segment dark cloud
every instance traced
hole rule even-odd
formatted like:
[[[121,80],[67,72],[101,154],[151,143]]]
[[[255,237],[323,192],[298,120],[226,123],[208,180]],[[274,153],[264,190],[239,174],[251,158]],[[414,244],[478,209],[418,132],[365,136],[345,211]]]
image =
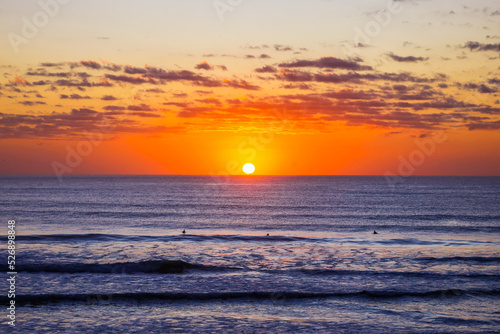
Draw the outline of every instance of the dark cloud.
[[[128,113],[128,115],[141,117],[152,118],[156,118],[161,117],[161,115],[153,113],[143,112],[131,112],[133,113]]]
[[[468,41],[463,47],[463,48],[467,48],[471,50],[472,51],[500,51],[500,43],[489,44],[485,44],[473,41]]]
[[[145,74],[147,73],[147,69],[145,68],[134,67],[129,65],[126,65],[124,69],[124,72],[128,74]]]
[[[111,95],[105,95],[101,97],[101,101],[102,100],[108,101],[117,100],[117,98]]]
[[[224,86],[235,88],[250,90],[259,90],[260,88],[261,87],[251,84],[244,80],[229,80],[225,79],[227,80],[223,80]]]
[[[123,106],[109,105],[110,106],[106,106],[102,109],[107,110],[115,110],[113,111],[120,110],[127,110],[127,108]]]
[[[72,109],[70,113],[53,113],[46,115],[32,116],[34,115],[4,114],[0,113],[0,138],[45,138],[60,137],[66,139],[69,137],[76,137],[85,138],[86,133],[95,131],[105,121],[114,126],[113,133],[146,133],[169,132],[177,132],[183,129],[180,127],[148,126],[128,118],[120,120],[115,119],[115,115],[119,115],[120,112],[102,113],[86,108]],[[129,115],[148,118],[161,116],[153,113],[139,112],[134,112]]]
[[[492,121],[492,122],[472,123],[466,125],[469,130],[500,130],[500,121]]]
[[[495,93],[496,91],[496,89],[494,89],[483,84],[481,84],[478,89],[478,92],[483,93]]]
[[[274,44],[274,49],[277,51],[294,51],[292,47],[279,44]]]
[[[404,72],[400,73],[380,73],[362,74],[355,72],[350,72],[341,74],[327,73],[319,73],[313,74],[309,72],[294,70],[281,70],[279,74],[275,74],[277,79],[289,81],[300,81],[304,82],[313,81],[325,83],[345,83],[349,82],[356,83],[361,83],[365,81],[381,81],[402,82],[425,83],[433,82],[437,80],[441,80],[441,77],[433,78],[417,77],[409,73]]]
[[[253,50],[260,49],[264,49],[269,48],[269,46],[265,44],[261,45],[252,45],[242,47],[245,48]]]
[[[90,96],[82,96],[78,94],[70,94],[72,95],[61,94],[60,97],[60,99],[90,99]]]
[[[399,56],[392,53],[391,54],[387,54],[395,61],[400,62],[418,62],[425,61],[429,59],[428,57],[424,57],[408,56]]]
[[[277,66],[287,68],[312,67],[323,68],[336,69],[359,70],[372,70],[372,67],[358,64],[358,62],[349,60],[345,60],[333,57],[323,57],[316,60],[297,60],[293,62],[289,63],[282,63]]]
[[[122,68],[122,66],[108,62],[106,62],[103,66],[104,69],[113,71],[114,72],[120,71]]]
[[[276,75],[276,77],[283,80],[295,82],[296,81],[304,82],[305,81],[313,81],[314,77],[311,73],[303,71],[295,70],[281,70],[279,74]]]
[[[57,77],[63,77],[67,78],[72,76],[74,74],[70,72],[58,72],[54,73],[48,72],[44,69],[40,69],[42,70],[34,71],[30,71],[26,72],[26,75],[33,76],[38,76]]]
[[[258,57],[262,59],[267,59],[271,58],[271,56],[267,54],[262,54]]]
[[[323,94],[323,96],[330,97],[328,98],[341,99],[360,100],[362,99],[367,100],[377,97],[373,95],[375,94],[365,92],[363,91],[353,91],[349,89],[344,89],[342,90],[336,91]]]
[[[94,69],[100,69],[102,67],[101,64],[95,61],[90,60],[86,61],[83,60],[79,63],[83,66],[88,67]]]
[[[262,73],[276,73],[277,71],[278,70],[274,67],[269,65],[266,65],[260,68],[256,68],[255,71],[255,72]]]
[[[195,66],[195,69],[212,70],[215,68],[207,62],[206,61],[202,61],[204,62],[201,62]]]
[[[41,105],[46,104],[45,102],[41,101],[32,101],[24,100],[26,101],[21,101],[17,103],[27,106]]]
[[[289,84],[282,86],[283,88],[288,89],[297,89],[306,90],[311,89],[311,85],[310,87],[309,85],[302,83],[298,84]]]
[[[475,90],[480,93],[495,93],[496,91],[496,89],[489,87],[484,84],[466,83],[463,86],[463,88],[473,90]]]
[[[154,83],[154,79],[153,81],[148,79],[148,80],[141,77],[134,77],[123,75],[118,75],[106,74],[105,76],[106,78],[114,81],[125,82],[133,84],[153,83]]]
[[[113,85],[112,84],[105,80],[98,82],[90,82],[86,79],[79,81],[63,79],[54,82],[54,84],[58,86],[75,87],[79,88],[86,87],[110,87]]]
[[[152,111],[156,110],[152,108],[148,105],[144,104],[139,104],[141,105],[130,105],[128,106],[128,110],[135,111]]]
[[[43,62],[39,64],[41,65],[39,66],[48,67],[58,67],[64,65],[64,63],[59,63],[47,62]]]
[[[40,80],[38,81],[33,82],[33,85],[45,85],[49,83],[50,83],[50,81]]]

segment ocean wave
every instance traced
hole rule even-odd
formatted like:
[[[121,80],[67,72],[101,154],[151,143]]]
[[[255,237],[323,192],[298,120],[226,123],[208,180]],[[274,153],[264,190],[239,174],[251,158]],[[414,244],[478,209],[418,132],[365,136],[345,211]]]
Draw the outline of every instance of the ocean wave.
[[[182,273],[187,269],[191,269],[196,268],[209,270],[211,266],[205,266],[192,264],[179,260],[151,260],[153,261],[130,262],[117,263],[99,264],[75,263],[55,264],[42,264],[20,265],[17,266],[17,271],[22,272],[31,272],[37,273],[41,272],[60,273],[102,273],[121,274],[144,273],[175,274]]]
[[[465,262],[474,263],[500,263],[500,257],[492,256],[487,256],[483,257],[479,256],[472,256],[468,257],[458,256],[453,256],[449,257],[419,257],[414,260],[420,261],[431,262],[444,262],[461,263]]]
[[[69,241],[73,242],[77,241],[86,242],[93,241],[97,242],[136,241],[166,242],[185,241],[201,242],[206,241],[225,241],[229,242],[240,241],[256,242],[261,241],[272,241],[283,242],[304,241],[319,242],[328,240],[329,239],[298,237],[274,235],[275,236],[261,235],[194,235],[196,234],[155,236],[139,235],[102,234],[52,234],[50,235],[20,235],[16,237],[16,240],[30,242],[55,242],[53,241],[64,242]]]
[[[310,292],[286,291],[260,291],[242,292],[178,293],[163,292],[159,293],[148,293],[144,292],[130,293],[90,294],[48,294],[16,295],[16,305],[46,304],[81,302],[92,304],[97,303],[107,303],[134,302],[139,303],[165,301],[203,301],[226,300],[265,300],[276,301],[306,299],[349,298],[387,299],[408,298],[441,298],[464,297],[496,297],[500,295],[500,289],[486,290],[478,290],[448,289],[444,290],[416,291],[400,291],[382,290],[347,292],[322,292],[318,293]],[[0,296],[0,302],[7,302],[7,296]]]
[[[444,273],[429,271],[371,270],[353,270],[322,268],[300,268],[284,269],[250,268],[243,266],[226,266],[203,264],[196,264],[190,263],[180,260],[147,260],[149,261],[129,262],[103,263],[43,263],[21,264],[17,266],[17,271],[30,273],[95,274],[181,274],[187,271],[222,273],[237,271],[243,274],[247,272],[259,272],[264,274],[298,276],[296,275],[317,276],[382,276],[395,277],[395,276],[432,278],[456,276],[454,277],[480,278],[496,278],[500,275],[489,273],[466,272],[464,273],[458,272],[452,273],[448,272]],[[498,261],[498,259],[493,258],[482,258],[476,257],[474,261],[481,262]],[[416,258],[416,260],[428,259],[426,258]],[[451,257],[448,261],[453,261]],[[434,259],[438,261],[441,259]]]
[[[318,243],[331,243],[340,244],[344,243],[362,245],[435,245],[458,246],[467,246],[473,244],[496,244],[500,245],[500,242],[475,240],[466,240],[446,238],[440,239],[421,239],[413,237],[384,239],[380,233],[377,237],[367,236],[368,231],[364,231],[364,234],[359,237],[346,237],[332,238],[308,237],[277,235],[254,235],[232,234],[225,235],[221,234],[195,234],[157,235],[158,236],[147,235],[97,234],[99,233],[81,234],[61,234],[39,235],[22,235],[16,236],[16,240],[26,243],[49,243],[58,242],[65,243],[86,242],[90,243],[109,242],[295,242]],[[6,240],[6,237],[0,239]]]

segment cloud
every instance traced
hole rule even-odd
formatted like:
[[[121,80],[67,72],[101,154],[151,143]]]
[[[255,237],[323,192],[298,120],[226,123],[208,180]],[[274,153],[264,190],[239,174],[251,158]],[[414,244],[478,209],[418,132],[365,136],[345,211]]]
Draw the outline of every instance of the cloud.
[[[21,101],[17,103],[27,106],[31,106],[43,104],[47,104],[45,102],[39,101],[31,101],[25,100],[27,101]]]
[[[128,113],[128,115],[140,117],[154,118],[158,118],[162,116],[161,115],[153,113],[141,112],[131,112],[133,113]]]
[[[262,59],[267,59],[271,58],[271,56],[267,54],[262,54],[258,57]]]
[[[500,128],[500,121],[492,121],[492,122],[472,123],[466,125],[469,130],[499,130]]]
[[[261,88],[260,87],[249,83],[246,81],[241,79],[237,80],[230,80],[227,79],[223,80],[224,85],[228,87],[244,89],[249,90],[258,90]]]
[[[90,99],[90,97],[88,96],[82,96],[78,94],[70,94],[72,95],[61,94],[60,97],[60,99]]]
[[[313,67],[321,68],[336,69],[359,70],[372,70],[372,67],[358,64],[358,62],[349,60],[345,60],[333,57],[323,57],[316,60],[297,60],[293,62],[289,63],[282,63],[277,66],[287,68]]]
[[[184,108],[188,106],[189,104],[185,102],[166,102],[162,104],[165,105],[171,105],[179,107],[183,107]]]
[[[118,75],[106,74],[105,76],[106,78],[114,81],[125,82],[133,84],[153,83],[155,83],[154,80],[147,80],[141,77],[134,77],[123,75]]]
[[[323,94],[323,96],[330,97],[328,98],[342,99],[359,100],[363,99],[366,100],[371,99],[376,97],[375,95],[362,91],[355,91],[348,89],[344,89],[340,90]]]
[[[286,46],[279,44],[274,44],[274,49],[277,51],[281,51],[279,52],[286,51],[294,51],[292,47],[288,46]]]
[[[313,81],[325,83],[346,83],[350,82],[355,83],[362,83],[365,81],[382,81],[403,82],[426,83],[434,82],[434,81],[443,79],[439,76],[434,78],[417,77],[407,72],[397,73],[376,73],[362,74],[355,72],[350,72],[341,74],[327,73],[317,73],[313,74],[309,72],[294,70],[281,70],[279,74],[275,74],[277,79],[289,81],[303,81],[301,82]]]
[[[314,77],[311,73],[303,71],[295,70],[288,70],[284,69],[286,70],[281,70],[279,74],[276,75],[277,78],[288,81],[294,81],[292,82],[299,81],[313,81]]]
[[[481,84],[478,89],[478,92],[483,93],[495,93],[496,91],[496,89],[491,88],[483,84]]]
[[[25,79],[16,75],[14,79],[13,80],[9,80],[9,83],[14,86],[20,85],[25,86],[31,86],[31,83]]]
[[[110,83],[106,80],[102,80],[99,82],[90,82],[86,79],[79,81],[63,79],[61,79],[54,82],[54,84],[58,86],[75,87],[79,88],[84,87],[110,87],[113,85]]]
[[[496,91],[496,89],[489,87],[484,84],[466,83],[462,86],[466,89],[475,90],[480,93],[495,93]]]
[[[269,65],[266,65],[260,68],[256,68],[255,71],[255,72],[262,73],[276,73],[277,71],[278,70],[274,67]]]
[[[485,44],[473,41],[469,41],[463,46],[461,47],[465,48],[469,48],[472,51],[500,51],[500,43],[489,44]]]
[[[147,89],[146,92],[155,93],[165,93],[165,91],[159,88],[150,88],[152,89]]]
[[[139,104],[141,105],[130,105],[128,106],[128,110],[135,111],[152,111],[156,110],[152,108],[148,105],[144,104]]]
[[[88,67],[94,69],[100,69],[102,67],[101,64],[95,61],[89,60],[85,61],[83,60],[79,63],[83,66]]]
[[[296,89],[307,90],[311,89],[311,86],[303,83],[299,83],[301,84],[289,84],[282,86],[283,88],[288,89]]]
[[[195,101],[200,102],[205,104],[209,104],[217,106],[221,106],[222,104],[220,100],[216,98],[212,97],[204,99],[198,99]]]
[[[102,100],[108,101],[117,100],[117,98],[111,95],[105,95],[101,97],[101,101]]]
[[[195,66],[195,69],[212,70],[215,68],[207,62],[206,61],[202,61],[204,62],[201,62]]]
[[[73,109],[68,113],[58,113],[54,112],[47,115],[39,115],[35,116],[31,115],[7,114],[0,113],[0,138],[51,138],[58,137],[66,139],[71,137],[78,138],[86,138],[85,134],[95,131],[105,122],[113,126],[113,133],[147,133],[178,132],[182,130],[182,127],[150,126],[128,118],[120,120],[116,119],[113,115],[107,115],[91,109],[83,108],[78,109]],[[153,113],[137,112],[132,112],[132,116],[149,118],[162,116]]]
[[[26,75],[33,76],[38,76],[57,77],[63,77],[67,78],[72,76],[74,74],[71,72],[48,72],[44,69],[42,69],[38,71],[30,71],[26,72]]]
[[[123,106],[109,105],[102,108],[105,110],[114,110],[112,111],[121,110],[127,110],[127,108]]]
[[[425,61],[429,59],[428,57],[424,57],[408,56],[399,56],[392,53],[389,53],[391,54],[387,54],[395,61],[400,62],[418,62]]]
[[[47,62],[44,62],[40,63],[40,66],[47,67],[58,67],[64,65],[64,63],[60,62],[62,63]]]
[[[124,72],[128,74],[145,74],[147,73],[147,69],[145,68],[134,67],[129,65],[126,65],[124,69]]]

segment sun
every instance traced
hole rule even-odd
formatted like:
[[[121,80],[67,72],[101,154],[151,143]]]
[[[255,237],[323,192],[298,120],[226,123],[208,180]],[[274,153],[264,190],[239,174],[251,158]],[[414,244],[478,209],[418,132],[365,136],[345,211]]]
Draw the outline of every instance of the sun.
[[[255,170],[255,166],[251,163],[247,163],[243,165],[243,169],[242,167],[244,173],[248,174],[252,174]]]

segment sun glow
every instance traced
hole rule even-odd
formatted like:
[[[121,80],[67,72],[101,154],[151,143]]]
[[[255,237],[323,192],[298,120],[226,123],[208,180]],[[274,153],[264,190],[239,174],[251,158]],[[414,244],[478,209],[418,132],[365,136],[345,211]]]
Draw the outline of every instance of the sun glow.
[[[243,165],[243,169],[242,167],[244,173],[248,174],[252,174],[255,170],[255,166],[251,163],[245,163],[247,164]]]

